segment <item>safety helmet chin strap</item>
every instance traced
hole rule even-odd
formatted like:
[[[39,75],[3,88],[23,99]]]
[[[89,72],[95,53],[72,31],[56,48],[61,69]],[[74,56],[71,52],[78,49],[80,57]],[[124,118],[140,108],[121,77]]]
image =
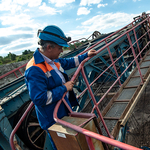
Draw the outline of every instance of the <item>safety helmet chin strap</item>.
[[[66,41],[67,42],[71,41],[71,37],[65,37],[65,38],[58,35],[54,33],[46,31],[44,31],[40,29],[39,28],[37,35],[38,37],[39,33],[44,33],[48,34],[53,35],[62,39]]]

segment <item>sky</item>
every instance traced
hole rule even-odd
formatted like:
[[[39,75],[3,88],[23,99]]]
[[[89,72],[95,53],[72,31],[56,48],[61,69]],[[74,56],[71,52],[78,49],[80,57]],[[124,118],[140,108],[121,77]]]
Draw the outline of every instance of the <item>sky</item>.
[[[9,52],[17,55],[21,55],[23,51],[28,50],[35,51],[38,46],[37,43],[38,38],[37,33],[38,29],[43,29],[48,25],[55,25],[61,28],[64,32],[66,36],[70,36],[72,39],[72,41],[82,38],[88,38],[94,31],[98,31],[103,34],[113,32],[123,27],[132,22],[134,17],[142,14],[142,12],[150,13],[150,0],[0,0],[0,56],[7,56]]]

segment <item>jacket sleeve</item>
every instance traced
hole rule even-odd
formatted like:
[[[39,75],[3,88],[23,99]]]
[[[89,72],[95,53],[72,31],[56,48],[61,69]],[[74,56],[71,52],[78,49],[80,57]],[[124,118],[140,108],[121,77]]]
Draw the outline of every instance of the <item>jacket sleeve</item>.
[[[56,87],[50,90],[49,91],[47,87],[48,83],[48,82],[47,78],[44,73],[40,68],[33,66],[31,67],[25,71],[25,79],[27,87],[28,88],[30,97],[34,104],[38,106],[42,106],[50,104],[59,100],[67,90],[65,86],[63,85]]]
[[[80,55],[76,57],[75,55],[75,57],[67,58],[59,58],[59,63],[60,61],[62,68],[63,66],[63,69],[67,70],[75,67],[79,66],[79,65],[84,59],[88,57],[88,53],[86,53],[81,55]]]

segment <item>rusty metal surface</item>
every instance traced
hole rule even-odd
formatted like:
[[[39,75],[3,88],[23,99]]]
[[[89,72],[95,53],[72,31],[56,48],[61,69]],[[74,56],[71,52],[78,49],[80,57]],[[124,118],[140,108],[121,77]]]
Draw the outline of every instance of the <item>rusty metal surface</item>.
[[[123,90],[120,95],[117,99],[118,100],[124,100],[131,99],[137,88],[130,88],[128,89],[123,89]]]
[[[137,78],[131,78],[127,85],[125,86],[138,86],[139,85],[141,81],[140,77],[135,77]]]

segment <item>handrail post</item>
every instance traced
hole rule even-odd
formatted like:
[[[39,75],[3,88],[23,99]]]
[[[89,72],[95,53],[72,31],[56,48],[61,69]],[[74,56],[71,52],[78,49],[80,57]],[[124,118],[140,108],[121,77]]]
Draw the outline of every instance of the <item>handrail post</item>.
[[[95,150],[91,137],[85,135],[86,139],[89,149],[90,150]]]
[[[109,46],[107,46],[107,49],[112,63],[116,74],[117,78],[119,77],[116,67],[113,60],[112,54],[111,54]],[[120,81],[118,81],[121,87],[121,84],[122,86],[120,79],[118,80]],[[107,40],[105,40],[106,45],[107,44]]]
[[[22,74],[20,70],[19,68],[18,70],[22,76]]]
[[[142,84],[144,83],[143,80],[142,74],[140,68],[139,64],[137,60],[137,59],[133,46],[128,32],[127,35],[127,36],[131,49],[134,56],[137,67],[139,72]]]
[[[17,75],[14,71],[14,73],[17,79],[19,77]]]
[[[149,15],[147,21],[148,19],[148,23],[149,25],[147,25],[147,29],[149,32],[150,27],[150,17]],[[150,38],[150,33],[148,32],[149,40]]]
[[[19,121],[11,133],[9,140],[10,144],[12,150],[15,150],[15,147],[13,142],[14,136],[16,132],[20,126],[26,116],[28,112],[33,106],[34,105],[32,101],[24,113],[22,117],[21,117]]]
[[[86,77],[83,66],[81,69],[82,74],[88,89],[92,99],[95,106],[93,107],[96,107],[96,110],[100,118],[107,133],[110,138],[113,138],[111,134],[110,134],[108,129],[103,118],[101,113],[99,109],[98,108],[96,100],[90,86]]]
[[[136,42],[138,49],[138,50],[140,54],[140,49],[137,38],[135,30],[135,28],[133,28],[133,30]],[[134,27],[134,24],[132,22],[132,27]],[[140,55],[141,60],[142,58],[141,53]]]

